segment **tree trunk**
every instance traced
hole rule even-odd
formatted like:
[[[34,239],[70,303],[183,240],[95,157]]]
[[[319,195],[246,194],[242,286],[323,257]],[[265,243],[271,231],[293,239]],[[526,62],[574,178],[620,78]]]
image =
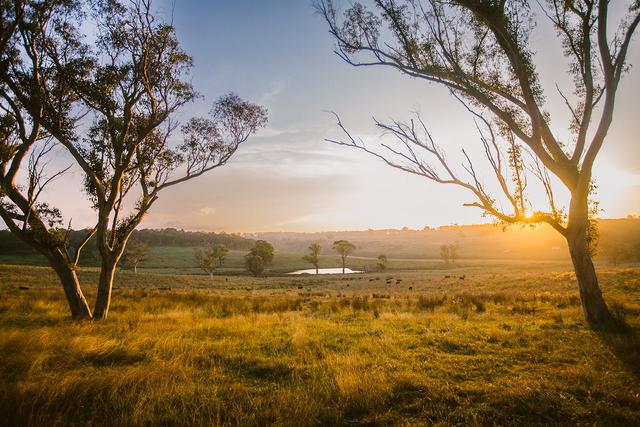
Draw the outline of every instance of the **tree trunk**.
[[[589,223],[587,198],[573,196],[571,202],[566,237],[578,284],[583,312],[586,321],[591,325],[597,327],[612,327],[615,322],[605,302],[600,289],[597,276],[593,262],[588,240],[588,231]]]
[[[213,281],[214,277],[213,272],[208,273],[210,274],[210,280]]]
[[[77,275],[73,268],[60,252],[57,250],[52,253],[46,255],[51,266],[58,276],[61,283],[74,320],[78,320],[91,319],[92,317],[90,308],[82,292]]]
[[[137,264],[134,264],[134,274],[137,275]]]
[[[342,257],[342,273],[344,276],[345,272],[345,267],[346,261],[345,257]]]
[[[110,305],[113,282],[114,275],[117,262],[115,262],[110,259],[103,259],[99,278],[98,291],[94,313],[94,319],[98,319],[103,320],[107,318]]]
[[[320,274],[319,273],[319,269],[317,265],[316,267],[316,275]]]

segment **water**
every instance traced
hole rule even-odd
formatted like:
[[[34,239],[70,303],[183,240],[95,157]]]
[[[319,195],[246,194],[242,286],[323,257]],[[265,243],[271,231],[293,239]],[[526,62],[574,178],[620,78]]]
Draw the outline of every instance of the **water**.
[[[342,274],[342,268],[322,268],[318,270],[318,274]],[[300,270],[288,273],[288,274],[293,275],[300,275],[305,274],[316,275],[316,269],[306,269],[304,270]],[[358,271],[352,270],[348,268],[345,268],[345,274],[362,273],[362,271]]]

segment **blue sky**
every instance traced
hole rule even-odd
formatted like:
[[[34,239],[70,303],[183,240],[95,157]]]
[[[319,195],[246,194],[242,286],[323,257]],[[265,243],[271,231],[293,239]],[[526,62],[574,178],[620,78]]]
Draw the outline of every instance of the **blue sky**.
[[[452,159],[458,159],[461,146],[479,155],[479,141],[471,118],[442,88],[405,77],[392,70],[379,68],[354,68],[344,63],[332,53],[333,42],[322,19],[313,12],[310,0],[176,0],[155,2],[162,14],[172,18],[183,46],[194,58],[193,83],[206,99],[185,109],[180,118],[206,113],[215,97],[231,91],[269,108],[269,126],[246,143],[228,165],[206,176],[165,192],[142,226],[151,227],[175,226],[181,228],[220,231],[251,231],[284,230],[302,231],[399,227],[419,228],[454,223],[474,223],[486,221],[477,210],[462,207],[462,203],[473,200],[460,189],[443,186],[387,168],[379,161],[322,141],[337,135],[335,122],[325,110],[336,110],[353,133],[374,144],[380,135],[373,125],[371,117],[405,119],[414,111],[420,112],[440,144],[448,149]],[[605,147],[596,165],[596,173],[603,216],[614,217],[640,213],[640,154],[638,110],[640,95],[640,50],[636,39],[629,60],[637,65],[625,79],[620,93],[616,118]],[[534,35],[533,41],[540,55],[539,70],[546,86],[567,82],[564,68],[558,66],[559,51],[551,33],[543,25]],[[91,222],[92,214],[85,205],[73,205],[66,212],[76,223]],[[551,99],[550,109],[559,118],[558,128],[563,130],[561,103]],[[58,195],[63,198],[75,197],[73,186],[61,186]]]

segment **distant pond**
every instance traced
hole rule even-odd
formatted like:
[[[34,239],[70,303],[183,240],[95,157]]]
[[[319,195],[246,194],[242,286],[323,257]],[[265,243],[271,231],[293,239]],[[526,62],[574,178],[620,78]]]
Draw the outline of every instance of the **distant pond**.
[[[318,270],[318,274],[342,274],[342,268],[322,268]],[[293,275],[301,275],[306,274],[313,275],[317,274],[315,269],[306,269],[304,270],[300,270],[288,273],[288,274]],[[362,273],[362,271],[352,270],[348,268],[345,268],[345,274]]]

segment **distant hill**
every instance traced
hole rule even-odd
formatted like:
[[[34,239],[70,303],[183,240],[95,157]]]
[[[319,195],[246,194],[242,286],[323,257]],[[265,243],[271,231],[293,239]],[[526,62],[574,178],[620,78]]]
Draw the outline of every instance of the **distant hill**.
[[[248,250],[258,238],[271,242],[279,253],[299,254],[306,251],[309,244],[313,242],[321,243],[323,255],[334,254],[330,247],[335,240],[344,239],[352,242],[358,247],[353,256],[374,257],[383,254],[396,259],[428,259],[439,258],[440,246],[446,244],[459,244],[459,257],[470,259],[519,259],[542,260],[567,260],[569,256],[565,240],[556,231],[546,226],[531,227],[513,226],[505,228],[489,224],[477,225],[454,225],[420,230],[398,229],[354,231],[337,231],[312,233],[274,232],[236,234],[185,231],[172,228],[135,230],[132,240],[146,243],[153,247],[199,247],[209,244],[222,243],[231,249],[241,251]],[[623,248],[631,258],[640,261],[640,218],[599,219],[600,240],[599,253],[606,254],[612,247]],[[0,230],[0,260],[39,257],[37,253],[6,230]],[[98,260],[90,241],[81,260],[84,265],[92,265]],[[71,242],[79,241],[83,235],[83,231],[71,231]]]
[[[500,226],[489,224],[481,225],[456,225],[420,230],[398,229],[306,233],[284,232],[271,232],[244,234],[245,237],[270,241],[280,252],[303,252],[312,241],[320,243],[325,254],[331,252],[331,245],[335,240],[344,239],[351,241],[358,247],[354,255],[367,256],[377,256],[382,253],[392,258],[439,258],[440,245],[458,243],[461,258],[490,259],[494,258],[515,259],[568,259],[569,255],[564,238],[548,226],[526,227],[515,225],[504,228]],[[624,246],[630,251],[637,251],[640,244],[640,218],[627,218],[623,219],[599,219],[600,242],[599,246],[602,250],[615,245]]]

